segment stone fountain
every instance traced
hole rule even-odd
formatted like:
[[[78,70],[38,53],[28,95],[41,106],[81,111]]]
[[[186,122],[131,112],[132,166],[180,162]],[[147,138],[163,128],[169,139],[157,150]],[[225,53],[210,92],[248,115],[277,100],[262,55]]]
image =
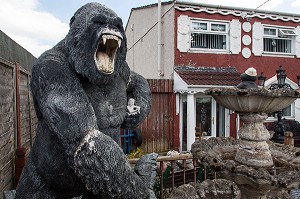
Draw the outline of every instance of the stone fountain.
[[[238,112],[243,123],[243,125],[238,132],[239,139],[235,140],[232,138],[211,138],[208,140],[200,140],[195,142],[192,146],[193,157],[217,172],[218,176],[235,182],[241,191],[242,195],[242,199],[266,198],[267,192],[274,191],[278,191],[283,189],[287,191],[294,188],[298,188],[300,183],[300,149],[293,147],[269,142],[270,134],[263,123],[267,117],[267,113],[278,111],[288,106],[296,99],[300,97],[299,90],[283,89],[269,90],[262,88],[238,89],[240,88],[213,88],[206,91],[206,94],[213,96],[218,103],[226,108]]]

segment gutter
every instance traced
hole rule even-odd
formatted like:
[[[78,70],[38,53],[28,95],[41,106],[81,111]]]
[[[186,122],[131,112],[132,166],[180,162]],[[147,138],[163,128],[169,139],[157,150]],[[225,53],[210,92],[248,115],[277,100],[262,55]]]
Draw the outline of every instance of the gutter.
[[[283,12],[274,11],[262,10],[257,10],[249,8],[235,7],[230,6],[216,5],[193,2],[190,2],[186,1],[176,0],[175,3],[177,5],[185,5],[198,6],[209,7],[219,9],[225,9],[230,10],[228,9],[234,10],[245,11],[251,13],[253,12],[265,14],[274,14],[282,16],[284,15],[287,16],[296,17],[300,17],[300,15],[298,14],[289,13]]]
[[[164,76],[163,68],[161,62],[162,41],[161,36],[162,21],[161,20],[161,0],[158,0],[158,5],[157,22],[158,30],[157,34],[158,42],[158,52],[157,50],[158,54],[157,59],[158,64],[157,66],[158,72],[158,76],[160,77]]]

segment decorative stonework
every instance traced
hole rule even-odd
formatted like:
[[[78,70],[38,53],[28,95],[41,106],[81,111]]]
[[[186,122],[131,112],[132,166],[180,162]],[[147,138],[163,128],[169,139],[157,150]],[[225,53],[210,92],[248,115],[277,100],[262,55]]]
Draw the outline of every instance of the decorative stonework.
[[[240,199],[241,197],[241,192],[236,184],[232,181],[231,181],[224,179],[218,179],[210,180],[212,179],[208,179],[201,183],[194,183],[194,182],[187,184],[182,185],[174,189],[170,195],[169,199],[180,199],[184,198],[186,199],[191,198],[206,199],[219,198],[223,198]]]
[[[246,47],[247,48],[243,48],[242,53],[243,57],[247,59],[248,58],[251,56],[251,50],[250,49]]]
[[[295,52],[297,58],[300,58],[300,26],[297,26],[295,29],[295,31],[298,35],[296,37]]]
[[[267,141],[270,139],[270,135],[263,123],[266,118],[268,117],[266,113],[274,112],[280,110],[284,107],[286,107],[299,97],[299,91],[288,89],[266,90],[268,89],[256,89],[220,88],[212,88],[206,91],[206,94],[212,95],[215,100],[221,105],[228,109],[233,110],[239,113],[240,117],[244,124],[238,131],[239,138],[238,143],[239,148],[238,149],[235,158],[236,161],[245,165],[257,167],[269,167],[273,166],[273,162]]]
[[[239,149],[236,154],[235,160],[243,164],[251,166],[260,167],[269,167],[273,166],[273,162],[269,148],[269,147],[266,141],[270,139],[270,134],[266,128],[263,123],[267,116],[266,114],[262,115],[258,114],[243,114],[239,116],[244,123],[244,125],[239,129],[238,134],[240,138],[239,143]]]
[[[264,33],[263,24],[262,26],[261,22],[256,22],[253,24],[252,35],[252,51],[255,56],[261,56],[263,52],[263,31]]]
[[[255,167],[242,164],[233,160],[239,147],[237,141],[229,137],[214,137],[207,140],[202,139],[195,142],[192,146],[191,151],[193,155],[193,158],[198,159],[200,163],[216,171],[219,177],[235,182],[241,192],[241,199],[261,199],[272,198],[267,196],[273,190],[279,190],[283,189],[287,190],[286,187],[292,188],[299,186],[299,181],[300,173],[298,169],[299,167],[299,158],[297,154],[300,152],[299,148],[279,144],[268,141],[269,148],[271,152],[272,158],[274,158],[275,165],[281,165],[274,168],[264,167]],[[279,197],[271,197],[274,198],[290,198],[280,194]]]
[[[241,51],[241,24],[239,20],[233,19],[230,23],[230,52],[233,54],[239,54]]]
[[[247,46],[251,44],[251,40],[252,41],[250,36],[248,35],[244,35],[242,38],[242,40],[243,44]]]
[[[208,95],[212,95],[217,102],[221,105],[231,110],[234,110],[240,113],[269,113],[278,111],[288,106],[292,103],[298,98],[300,98],[300,90],[296,90],[288,89],[284,88],[280,89],[271,90],[263,88],[259,89],[249,89],[227,88],[212,88],[204,92]]]
[[[180,15],[178,18],[178,22],[177,39],[177,47],[180,52],[186,52],[189,50],[190,46],[190,38],[189,34],[190,28],[189,26],[190,22],[189,17],[186,15]]]
[[[243,31],[248,33],[249,32],[251,31],[252,27],[250,22],[244,22],[242,25],[242,27]]]
[[[266,199],[268,191],[282,188],[286,191],[291,188],[298,188],[300,175],[299,168],[300,163],[299,158],[300,149],[295,147],[277,144],[269,141],[270,134],[262,122],[267,118],[267,113],[278,111],[292,103],[295,99],[300,97],[300,90],[284,89],[268,90],[263,88],[251,89],[225,88],[211,88],[204,93],[210,95],[221,105],[228,109],[233,110],[240,114],[240,117],[243,122],[243,126],[238,130],[239,139],[215,137],[207,140],[198,140],[192,145],[191,150],[194,158],[199,160],[203,165],[208,166],[213,170],[221,177],[235,182],[241,191],[241,199]]]
[[[209,14],[213,14],[230,15],[242,17],[244,16],[245,11],[233,10],[234,9],[227,10],[229,9],[216,8],[210,7],[210,8],[202,6],[192,6],[184,5],[180,6],[178,5],[174,8],[180,11],[190,11],[200,13],[200,12],[204,12]],[[300,17],[288,16],[276,14],[268,13],[258,13],[260,12],[251,13],[250,10],[248,14],[247,12],[247,17],[250,18],[256,17],[262,19],[270,19],[275,21],[276,20],[281,20],[286,22],[289,21],[296,22],[296,23],[300,22]]]

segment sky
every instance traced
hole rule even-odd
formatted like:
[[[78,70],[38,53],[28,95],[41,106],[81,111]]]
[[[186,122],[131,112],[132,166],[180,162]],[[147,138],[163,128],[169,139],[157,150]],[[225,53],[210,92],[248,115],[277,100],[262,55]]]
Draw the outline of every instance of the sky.
[[[0,29],[11,38],[30,52],[35,56],[39,57],[41,53],[53,47],[57,43],[64,38],[68,31],[69,27],[68,23],[76,10],[85,4],[93,1],[105,5],[113,10],[122,18],[124,26],[126,25],[131,9],[134,8],[159,2],[156,0],[94,0],[90,1],[86,0],[0,0]],[[291,13],[300,14],[300,0],[184,0],[186,1],[210,4],[219,5],[231,6],[254,9],[258,7],[261,10],[268,10]],[[160,0],[163,2],[167,0]]]

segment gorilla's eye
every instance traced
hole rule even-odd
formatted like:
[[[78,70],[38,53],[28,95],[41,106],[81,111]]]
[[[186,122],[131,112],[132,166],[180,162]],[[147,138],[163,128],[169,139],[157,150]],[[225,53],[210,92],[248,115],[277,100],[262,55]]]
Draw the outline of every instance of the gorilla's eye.
[[[102,73],[109,74],[113,73],[114,70],[115,56],[118,49],[121,45],[122,39],[123,38],[120,32],[114,31],[110,29],[106,29],[108,30],[103,31],[95,54],[95,62],[97,66],[97,67]]]

